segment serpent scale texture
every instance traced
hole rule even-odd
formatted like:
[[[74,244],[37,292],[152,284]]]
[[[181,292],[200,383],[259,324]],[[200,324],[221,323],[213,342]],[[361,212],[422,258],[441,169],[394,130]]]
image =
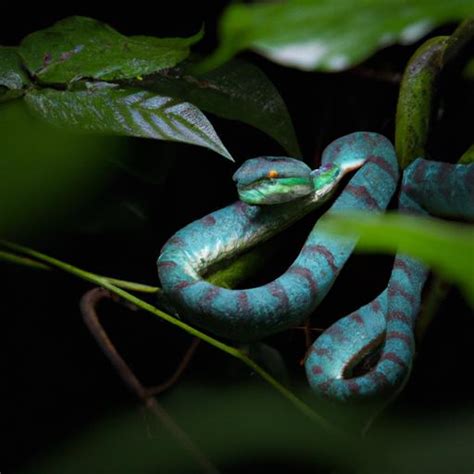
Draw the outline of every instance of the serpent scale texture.
[[[284,274],[268,284],[255,288],[236,290],[225,289],[211,284],[202,277],[207,268],[220,260],[250,247],[283,229],[318,205],[317,199],[312,195],[292,203],[270,206],[252,206],[239,201],[190,224],[179,231],[164,245],[158,261],[158,270],[163,289],[189,321],[215,334],[235,340],[254,341],[301,323],[310,315],[328,292],[354,247],[357,238],[337,238],[326,234],[315,225],[296,259]],[[413,327],[420,307],[421,292],[429,270],[416,260],[404,255],[397,255],[386,290],[371,302],[333,324],[313,344],[305,365],[309,383],[318,394],[338,400],[390,395],[400,389],[410,372],[414,351]],[[363,158],[364,162],[329,209],[328,213],[355,211],[380,212],[386,208],[398,182],[398,167],[393,147],[387,139],[375,133],[357,132],[339,139],[330,144],[323,153],[322,165]],[[474,219],[474,165],[453,165],[417,159],[404,171],[399,200],[400,211],[405,213],[438,215]],[[382,342],[381,357],[372,371],[358,377],[351,377],[350,368]]]
[[[303,214],[307,213],[319,204],[310,196],[296,204],[292,203],[272,206],[252,206],[239,201],[188,225],[176,233],[164,246],[158,261],[158,272],[163,289],[176,305],[183,316],[193,323],[216,334],[233,340],[252,341],[283,330],[302,322],[311,314],[330,289],[340,271],[352,252],[356,239],[340,239],[328,236],[315,225],[296,259],[284,274],[268,284],[255,288],[236,290],[222,288],[205,281],[201,274],[229,249],[245,249],[246,243],[252,245],[258,242],[260,236],[267,237],[278,232]],[[358,132],[336,140],[325,149],[322,158],[322,165],[364,158],[365,163],[355,174],[327,212],[345,212],[353,210],[372,212],[380,212],[386,208],[395,189],[398,177],[398,168],[394,150],[390,142],[382,136],[374,133]]]

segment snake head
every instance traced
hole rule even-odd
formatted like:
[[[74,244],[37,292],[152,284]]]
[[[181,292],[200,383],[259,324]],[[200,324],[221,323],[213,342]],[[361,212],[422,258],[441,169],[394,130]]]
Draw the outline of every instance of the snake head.
[[[245,161],[235,173],[232,179],[236,182],[239,198],[244,202],[254,205],[264,205],[284,203],[305,196],[312,192],[313,188],[313,182],[310,175],[311,169],[301,161],[287,157],[259,157]]]
[[[332,190],[343,176],[345,173],[345,169],[343,169],[338,165],[333,163],[325,164],[311,172],[311,176],[313,181],[313,185],[316,192],[322,192],[327,188]]]

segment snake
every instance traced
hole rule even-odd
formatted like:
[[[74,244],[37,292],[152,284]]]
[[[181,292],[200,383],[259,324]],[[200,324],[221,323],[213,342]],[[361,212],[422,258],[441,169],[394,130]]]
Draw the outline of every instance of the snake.
[[[318,220],[309,233],[298,255],[285,272],[271,282],[254,288],[232,289],[218,286],[205,279],[210,270],[232,260],[287,228],[307,214],[334,198],[325,215],[350,212],[383,213],[397,189],[400,173],[395,151],[390,141],[379,133],[355,132],[331,142],[322,153],[321,166],[313,170],[300,160],[288,157],[263,156],[245,161],[234,174],[239,200],[183,227],[164,244],[157,261],[158,272],[163,291],[183,318],[218,336],[241,342],[253,342],[295,326],[308,319],[329,291],[357,243],[357,236],[336,237],[328,233]],[[411,368],[414,352],[413,328],[420,305],[421,294],[429,269],[414,258],[397,254],[387,288],[372,301],[330,326],[312,345],[305,363],[308,382],[317,394],[336,400],[348,400],[394,394],[405,383]],[[417,159],[404,171],[399,196],[400,212],[418,214],[432,214],[468,218],[474,217],[474,165],[455,165]],[[373,368],[361,376],[352,376],[353,369],[365,356],[382,346],[379,359]],[[340,191],[341,182],[347,182]]]

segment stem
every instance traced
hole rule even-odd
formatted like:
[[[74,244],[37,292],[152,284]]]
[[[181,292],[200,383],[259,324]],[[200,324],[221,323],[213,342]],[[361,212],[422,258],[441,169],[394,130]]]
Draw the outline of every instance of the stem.
[[[188,366],[201,340],[197,338],[193,338],[191,344],[185,353],[183,357],[175,371],[169,379],[159,385],[148,388],[148,392],[152,395],[155,396],[159,394],[173,386],[179,379],[182,375],[185,370]]]
[[[99,276],[114,285],[121,288],[126,289],[133,291],[145,293],[156,293],[163,290],[160,289],[162,288],[147,285],[139,283],[118,279],[103,276]]]
[[[402,169],[406,168],[412,161],[421,156],[426,156],[426,147],[433,115],[436,108],[437,88],[439,80],[439,74],[443,65],[442,58],[449,36],[440,36],[429,39],[420,46],[409,60],[404,72],[400,88],[396,114],[395,144],[399,163]]]
[[[267,382],[271,385],[279,392],[299,410],[305,415],[320,425],[325,430],[333,434],[342,435],[339,431],[281,384],[257,364],[238,349],[232,346],[228,345],[177,319],[160,310],[152,305],[115,285],[108,279],[81,269],[29,248],[18,244],[0,239],[0,244],[13,251],[25,254],[51,267],[57,268],[71,274],[102,287],[119,296],[125,300],[146,311],[155,315],[190,334],[202,340],[212,346],[238,359],[261,376]]]
[[[104,299],[117,299],[109,291],[102,288],[95,288],[90,290],[82,297],[80,306],[84,321],[101,348],[109,360],[113,365],[124,382],[128,387],[141,401],[162,423],[207,474],[218,474],[219,471],[211,463],[198,448],[187,434],[165,410],[136,376],[117,350],[105,331],[99,320],[96,308],[99,302]]]
[[[44,270],[52,270],[49,266],[31,259],[26,257],[21,256],[8,252],[0,250],[0,260],[1,260],[33,268]]]
[[[52,270],[51,266],[26,257],[20,256],[13,253],[2,251],[0,249],[0,260],[6,261],[17,264],[33,268],[44,270]],[[114,278],[104,276],[94,275],[108,281],[118,287],[138,292],[149,293],[155,293],[162,290],[161,288]],[[0,241],[3,245],[8,247],[7,243],[3,241]]]

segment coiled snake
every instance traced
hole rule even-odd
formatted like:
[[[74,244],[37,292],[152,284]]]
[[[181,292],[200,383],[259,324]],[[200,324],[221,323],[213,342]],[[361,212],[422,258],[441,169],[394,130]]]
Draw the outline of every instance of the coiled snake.
[[[328,292],[355,246],[356,238],[342,238],[329,235],[315,223],[298,256],[285,273],[270,283],[250,289],[226,289],[207,282],[203,276],[210,267],[234,257],[276,234],[330,198],[345,174],[357,170],[326,213],[357,211],[383,212],[396,189],[399,178],[399,170],[393,146],[387,139],[377,133],[357,132],[334,141],[324,150],[321,167],[313,171],[299,160],[283,157],[262,157],[246,161],[234,175],[240,200],[180,229],[164,246],[158,260],[158,271],[163,289],[181,314],[195,324],[217,335],[240,341],[254,341],[294,326],[307,319]],[[397,254],[386,290],[370,303],[336,322],[314,342],[305,365],[310,386],[318,393],[339,400],[373,397],[396,392],[407,378],[411,367],[414,349],[413,329],[420,304],[420,295],[429,270],[417,260]],[[474,218],[474,165],[456,165],[417,159],[404,171],[399,198],[400,212]],[[374,368],[362,376],[352,378],[350,369],[379,344],[383,344],[380,358]]]

